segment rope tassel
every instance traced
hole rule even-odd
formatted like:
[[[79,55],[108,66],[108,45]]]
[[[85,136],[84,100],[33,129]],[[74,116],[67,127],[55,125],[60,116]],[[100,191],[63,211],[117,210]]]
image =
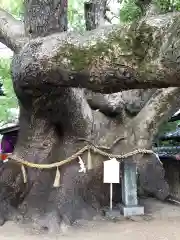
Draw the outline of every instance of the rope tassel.
[[[69,163],[78,158],[85,152],[88,151],[88,160],[87,158],[88,164],[88,169],[90,169],[94,166],[92,166],[92,162],[90,150],[99,154],[105,157],[121,159],[122,160],[131,156],[139,154],[156,154],[153,150],[143,149],[137,149],[127,153],[123,154],[115,154],[109,153],[100,149],[98,146],[91,145],[87,145],[81,149],[68,158],[61,161],[56,162],[49,164],[44,164],[34,163],[26,161],[22,158],[17,157],[13,155],[8,156],[7,160],[11,160],[17,163],[21,163],[21,169],[23,177],[25,183],[27,182],[27,178],[25,168],[24,166],[31,168],[42,169],[51,169],[56,167],[57,169],[54,184],[55,187],[60,185],[60,173],[58,168],[64,165],[65,164]],[[81,171],[85,171],[84,163],[79,158],[79,162],[81,170]]]
[[[89,148],[88,151],[87,162],[87,166],[88,170],[91,170],[92,168],[92,161],[91,152]]]
[[[60,172],[58,166],[56,172],[56,173],[53,186],[55,187],[59,187],[60,185]]]
[[[25,165],[21,165],[21,170],[23,178],[23,182],[26,183],[27,183],[27,177],[26,170],[24,166]]]

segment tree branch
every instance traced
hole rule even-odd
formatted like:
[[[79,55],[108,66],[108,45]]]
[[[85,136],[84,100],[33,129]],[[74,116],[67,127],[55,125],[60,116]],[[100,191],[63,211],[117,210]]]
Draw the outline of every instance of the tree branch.
[[[137,0],[135,3],[140,9],[143,16],[145,14],[147,9],[150,4],[151,4],[152,0]]]
[[[145,90],[141,89],[136,89],[138,90],[134,90],[124,91],[120,92],[111,94],[105,94],[90,92],[87,91],[86,96],[88,102],[93,109],[98,109],[105,114],[111,116],[116,116],[122,114],[124,108],[126,112],[129,117],[133,117],[138,114],[140,110],[144,107],[147,102],[156,90],[157,89],[149,89]]]
[[[26,40],[25,39],[24,26],[22,22],[17,20],[12,16],[4,10],[0,8],[0,42],[1,42],[11,49],[12,51],[17,52],[24,44]]]
[[[57,0],[53,2],[52,1],[36,0],[26,0],[24,1],[25,7],[25,16],[24,21],[26,34],[30,34],[33,38],[41,36],[46,36],[55,32],[62,32],[67,31],[67,0]]]
[[[135,133],[136,131],[136,138],[139,139],[139,144],[145,144],[142,142],[148,140],[149,143],[152,143],[152,141],[155,135],[156,135],[160,125],[171,116],[177,107],[178,106],[178,102],[177,100],[179,97],[180,92],[180,88],[174,87],[170,87],[172,88],[162,89],[158,89],[140,112],[134,119],[134,126],[136,126]]]
[[[131,89],[164,88],[172,86],[180,86],[180,66],[179,62],[180,56],[180,48],[179,35],[180,23],[179,12],[149,18],[132,25],[110,26],[87,32],[83,35],[72,33],[62,33],[32,40],[24,48],[20,54],[20,60],[14,59],[16,67],[13,70],[13,75],[18,79],[18,83],[21,88],[28,88],[32,90],[36,88],[43,88],[50,84],[62,87],[80,87],[104,93],[111,93]]]
[[[46,85],[44,93],[37,98],[33,99],[34,107],[40,116],[49,119],[50,122],[55,124],[59,131],[63,131],[64,135],[68,134],[82,136],[91,136],[91,130],[93,129],[93,125],[97,124],[99,121],[94,121],[93,113],[90,108],[85,98],[83,89],[71,88],[64,88],[58,89],[55,87],[48,88]],[[25,6],[26,12],[24,20],[25,22],[25,28],[26,34],[30,33],[32,39],[36,38],[39,34],[41,36],[45,36],[51,33],[57,31],[58,33],[63,32],[67,30],[67,16],[68,12],[67,5],[67,0],[61,0],[51,1],[55,4],[50,4],[50,1],[38,0],[25,0]],[[18,94],[20,101],[23,105],[27,104],[25,108],[28,108],[30,104],[28,103],[32,100],[30,95],[30,101],[27,101],[29,94],[21,94],[21,96]],[[16,89],[16,95],[17,93],[17,87]],[[39,91],[36,89],[36,93]],[[47,103],[44,105],[45,101]]]
[[[84,5],[84,10],[86,26],[86,30],[91,30],[95,29],[103,24],[104,24],[105,20],[105,16],[107,0],[90,0],[92,1],[85,2]]]
[[[106,115],[111,116],[122,116],[122,114],[125,114],[124,107],[132,116],[138,113],[156,90],[149,90],[145,91],[140,89],[136,90],[132,90],[126,91],[110,94],[106,94],[96,93],[91,91],[85,90],[87,100],[92,109],[98,110]],[[85,18],[86,26],[86,30],[92,30],[100,26],[103,21],[105,16],[107,0],[92,0],[84,3]],[[139,1],[138,4],[143,4],[144,9],[150,3],[149,0],[144,2]]]

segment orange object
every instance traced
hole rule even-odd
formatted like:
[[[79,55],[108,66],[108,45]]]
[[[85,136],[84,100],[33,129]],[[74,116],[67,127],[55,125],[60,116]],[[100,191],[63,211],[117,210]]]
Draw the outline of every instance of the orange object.
[[[8,154],[3,153],[1,154],[0,155],[0,160],[4,161],[8,156]]]

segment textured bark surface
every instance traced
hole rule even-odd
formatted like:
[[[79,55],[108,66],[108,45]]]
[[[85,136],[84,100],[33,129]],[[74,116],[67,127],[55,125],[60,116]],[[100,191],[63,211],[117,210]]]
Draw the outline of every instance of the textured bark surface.
[[[12,50],[16,52],[25,44],[25,36],[23,23],[15,19],[8,13],[2,9],[0,7],[0,41]]]
[[[19,136],[14,155],[25,159],[31,162],[42,163],[50,163],[68,157],[85,143],[77,141],[79,137],[88,139],[93,138],[98,141],[107,126],[111,128],[115,123],[111,122],[100,113],[92,111],[87,102],[84,94],[84,90],[80,89],[66,88],[58,88],[51,86],[47,87],[42,91],[37,88],[35,96],[28,91],[25,94],[19,86],[18,80],[14,79],[14,88],[20,102],[20,129]],[[61,168],[61,186],[57,189],[53,188],[53,182],[55,175],[55,170],[43,171],[32,169],[27,169],[28,182],[25,193],[19,186],[19,182],[14,186],[18,193],[22,191],[25,197],[22,203],[18,207],[18,211],[23,217],[23,221],[32,221],[36,228],[52,230],[60,227],[61,222],[65,222],[66,224],[70,224],[79,218],[90,218],[94,216],[103,204],[107,204],[108,196],[105,190],[108,187],[102,184],[102,168],[89,171],[89,174],[78,173],[79,165],[77,161],[67,166]],[[35,18],[32,22],[34,27],[31,33],[32,38],[36,37],[37,32],[43,21],[42,16],[38,15],[40,19]],[[51,32],[52,26],[46,24],[41,34],[47,34],[48,28]],[[26,15],[28,21],[32,15],[30,10]],[[7,185],[11,187],[11,182],[7,180]],[[34,7],[32,0],[30,9]],[[21,175],[19,180],[23,186]],[[42,9],[46,6],[42,4]],[[6,193],[6,186],[4,186],[5,191]]]
[[[58,32],[62,32],[67,30],[67,0],[48,1],[38,0],[25,0],[25,19],[24,23],[25,23],[26,34],[28,35],[28,34],[32,36],[32,38],[48,35],[58,31]]]
[[[138,90],[132,90],[119,92],[117,93],[109,94],[93,93],[95,92],[86,91],[86,97],[88,101],[88,102],[93,109],[98,109],[102,112],[107,115],[112,115],[114,116],[121,115],[126,112],[126,114],[130,117],[134,116],[138,113],[139,113],[146,103],[152,96],[156,91],[156,89],[149,89],[145,90],[141,89],[136,89]],[[125,110],[125,112],[122,111]]]
[[[84,12],[86,25],[86,29],[87,31],[95,29],[100,26],[103,25],[104,25],[105,17],[106,10],[107,0],[92,0],[88,2],[85,2],[84,5]]]
[[[29,41],[19,50],[19,45],[15,45],[15,53],[12,64],[12,76],[14,88],[20,104],[20,130],[17,144],[13,154],[30,162],[41,163],[52,163],[70,156],[86,144],[82,138],[90,141],[94,144],[106,147],[110,152],[119,154],[132,151],[137,148],[151,148],[153,137],[156,133],[160,123],[169,117],[178,102],[179,89],[175,87],[160,90],[154,89],[148,90],[149,87],[156,87],[179,86],[178,41],[179,18],[178,14],[148,18],[132,25],[103,27],[93,31],[88,31],[83,35],[72,33],[63,33],[67,28],[67,7],[66,0],[43,1],[39,0],[26,0],[25,26],[25,36]],[[4,165],[0,179],[1,190],[0,195],[0,213],[2,225],[6,219],[22,216],[25,222],[31,221],[36,228],[52,231],[60,228],[61,223],[71,224],[79,218],[90,219],[100,211],[101,207],[107,205],[109,188],[106,184],[102,184],[102,161],[107,159],[93,153],[92,169],[85,173],[79,172],[79,165],[78,160],[61,167],[61,184],[59,188],[52,188],[56,169],[46,170],[27,169],[28,184],[24,184],[18,164],[13,170],[11,161]],[[165,199],[169,193],[168,185],[165,180],[163,167],[155,157],[138,155],[132,159],[137,162],[139,173],[139,184],[141,192],[147,192],[160,199]],[[105,1],[98,1],[98,8],[91,8],[92,15],[88,15],[93,21],[88,22],[88,30],[100,26],[102,14],[98,15],[97,9],[103,12]],[[90,92],[89,90],[110,93],[116,92],[118,93],[104,95]],[[145,88],[145,90],[118,91],[135,88]],[[81,157],[87,167],[87,153]],[[8,31],[2,37],[7,42]],[[4,32],[0,29],[0,35]]]
[[[83,35],[72,33],[56,33],[43,38],[32,39],[13,60],[13,74],[15,81],[18,79],[18,85],[25,91],[32,91],[46,85],[42,81],[48,85],[50,84],[59,87],[65,86],[70,87],[81,87],[100,92],[108,93],[117,92],[123,90],[138,88],[153,88],[175,86],[179,86],[179,42],[178,43],[179,13],[152,17],[147,18],[131,26],[127,25],[119,26],[110,26],[87,32]]]

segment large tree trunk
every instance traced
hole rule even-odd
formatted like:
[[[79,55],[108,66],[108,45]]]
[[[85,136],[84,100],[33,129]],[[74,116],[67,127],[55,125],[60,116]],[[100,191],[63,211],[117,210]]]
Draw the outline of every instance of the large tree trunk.
[[[77,139],[82,138],[98,141],[107,127],[113,128],[116,124],[111,122],[100,113],[92,111],[87,102],[84,94],[84,90],[80,89],[67,88],[45,87],[42,93],[36,88],[35,98],[29,91],[24,93],[16,79],[14,82],[14,88],[20,103],[20,128],[17,145],[13,157],[25,159],[30,162],[39,163],[51,163],[67,157],[75,152],[85,144]],[[79,168],[78,159],[71,164],[64,166],[60,169],[61,175],[61,186],[57,189],[53,188],[53,181],[56,173],[56,169],[51,169],[44,171],[28,168],[26,170],[28,183],[24,187],[21,174],[17,181],[12,171],[15,188],[21,197],[15,200],[22,204],[17,208],[24,218],[31,220],[41,228],[47,228],[51,230],[55,227],[59,227],[59,225],[63,220],[70,224],[79,218],[88,218],[93,216],[100,207],[108,201],[107,191],[103,191],[105,187],[102,183],[102,168],[99,169],[97,165],[102,166],[102,161],[95,162],[96,168],[87,174],[78,172]],[[27,10],[25,17],[25,30],[26,34],[30,34],[32,38],[36,37],[40,30],[40,35],[46,35],[54,31],[55,25],[43,25],[44,17],[38,15],[33,19],[31,15],[36,6],[33,1],[26,1]],[[61,18],[66,18],[67,12],[63,12],[63,15],[57,15],[56,31],[65,30],[67,26],[61,26],[67,22]],[[53,16],[53,8],[48,13],[44,11],[44,15],[47,19]],[[40,5],[42,1],[38,1],[42,12],[48,3]],[[64,9],[63,5],[67,1],[59,1],[60,6]],[[9,163],[4,173],[9,174]],[[11,187],[12,181],[8,181],[8,186]],[[31,30],[27,30],[30,24],[27,23],[31,23]],[[25,189],[19,187],[20,182]],[[16,63],[19,60],[15,54]],[[17,65],[12,65],[13,69]],[[4,189],[7,189],[5,184]]]
[[[84,73],[80,71],[82,66],[74,72],[69,72],[68,65],[66,69],[63,55],[63,67],[54,62],[55,58],[53,50],[57,47],[59,52],[59,36],[66,41],[74,39],[70,50],[74,50],[76,38],[66,33],[58,33],[67,30],[67,9],[66,0],[53,1],[35,0],[26,0],[25,28],[23,41],[19,42],[19,35],[15,32],[14,46],[11,41],[4,41],[16,50],[12,64],[12,73],[14,88],[20,104],[20,130],[17,144],[13,154],[15,158],[20,158],[33,163],[51,163],[62,160],[72,155],[86,144],[82,139],[86,139],[97,145],[104,146],[113,153],[125,153],[137,148],[151,148],[153,138],[157,131],[159,124],[168,117],[176,106],[179,89],[173,88],[158,90],[147,90],[147,94],[140,90],[118,93],[114,95],[98,95],[77,87],[84,87],[101,92],[115,92],[124,89],[132,89],[138,87],[158,87],[162,86],[179,85],[179,77],[168,82],[170,76],[174,76],[178,69],[174,67],[167,74],[167,67],[156,64],[159,79],[155,81],[155,76],[151,69],[147,69],[151,64],[144,70],[136,65],[137,78],[130,77],[128,70],[134,76],[129,66],[121,72],[117,71],[118,62],[114,63],[116,76],[112,75],[113,65],[106,57],[103,61],[107,60],[106,65],[101,64],[94,68],[93,55],[90,64]],[[53,188],[53,182],[55,177],[56,169],[50,169],[42,170],[30,168],[26,169],[28,183],[24,184],[20,167],[17,163],[10,161],[1,169],[0,182],[2,189],[0,193],[0,209],[3,223],[7,211],[9,217],[16,215],[17,211],[27,220],[31,220],[37,226],[44,229],[53,230],[60,227],[61,222],[71,223],[80,218],[90,218],[98,212],[100,208],[108,203],[108,186],[102,182],[102,161],[106,159],[97,154],[92,154],[92,168],[85,173],[79,171],[78,159],[60,168],[61,178],[61,184],[59,188]],[[167,184],[164,178],[163,168],[159,161],[153,156],[137,156],[133,158],[137,163],[140,176],[140,183],[141,189],[148,192],[161,199],[165,199],[169,193]],[[149,22],[148,30],[154,30],[156,38],[160,27],[154,29]],[[97,18],[97,8],[104,13],[103,7],[92,8]],[[83,153],[82,158],[87,167],[87,153]],[[94,32],[94,42],[97,46],[98,36]],[[80,53],[78,61],[86,62]],[[148,25],[144,22],[140,25],[140,29]],[[94,28],[89,20],[88,28]],[[25,39],[31,39],[24,47]],[[149,75],[147,80],[144,78],[146,71]],[[143,62],[149,61],[149,54]],[[104,1],[96,1],[104,6]],[[82,42],[89,39],[85,36],[82,40]],[[112,88],[108,89],[113,78]],[[127,28],[123,26],[124,32],[125,36]],[[100,30],[100,34],[104,35],[104,30]],[[131,99],[136,96],[137,102]],[[82,48],[82,52],[78,49],[81,53],[87,50]],[[109,74],[106,79],[106,69]],[[92,21],[96,26],[98,22]],[[98,18],[103,18],[101,13]],[[101,54],[105,49],[100,49]],[[49,61],[51,56],[54,61]],[[108,30],[113,34],[114,30]],[[66,54],[62,50],[61,55]],[[102,101],[99,105],[99,97]],[[128,60],[124,58],[123,63]],[[9,197],[8,191],[12,193]],[[118,86],[117,91],[114,85]],[[170,28],[166,26],[168,32]],[[36,38],[40,34],[41,38]],[[152,48],[154,54],[154,44]],[[141,103],[137,103],[141,98]],[[168,107],[165,106],[168,101]]]

